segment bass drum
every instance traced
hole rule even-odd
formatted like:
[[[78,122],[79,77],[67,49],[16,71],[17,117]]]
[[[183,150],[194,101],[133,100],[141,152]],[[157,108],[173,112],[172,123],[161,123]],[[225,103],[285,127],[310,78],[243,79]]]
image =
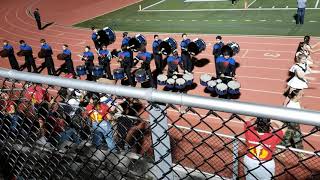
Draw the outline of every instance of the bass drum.
[[[104,29],[98,31],[97,34],[98,32],[99,37],[98,41],[100,45],[109,45],[115,42],[116,38],[116,35],[112,29],[108,27],[107,27],[103,28]]]
[[[139,50],[147,45],[147,43],[146,38],[141,34],[137,34],[135,37],[130,39],[128,43],[129,43],[129,45],[130,49],[131,49],[136,52],[139,51],[141,51]]]
[[[193,55],[197,55],[206,49],[206,44],[202,39],[198,38],[195,39],[191,42],[189,44],[187,48],[188,48],[188,52]]]
[[[160,43],[159,47],[159,51],[163,54],[166,55],[170,55],[172,53],[176,50],[177,50],[177,43],[173,38],[169,37],[165,39]]]

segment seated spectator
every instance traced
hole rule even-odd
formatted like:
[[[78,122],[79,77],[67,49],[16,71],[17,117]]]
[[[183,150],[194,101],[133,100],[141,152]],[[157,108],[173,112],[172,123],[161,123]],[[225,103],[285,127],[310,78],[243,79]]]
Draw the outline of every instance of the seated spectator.
[[[276,147],[281,141],[287,128],[281,129],[283,124],[284,123],[277,121],[270,121],[270,119],[257,117],[259,118],[252,118],[246,120],[244,126],[246,142],[247,149],[247,153],[244,157],[244,163],[245,167],[244,169],[247,180],[260,179],[272,179],[275,174],[275,161],[271,158],[274,152]],[[272,129],[271,124],[274,124],[273,128]],[[273,131],[270,130],[273,129]]]

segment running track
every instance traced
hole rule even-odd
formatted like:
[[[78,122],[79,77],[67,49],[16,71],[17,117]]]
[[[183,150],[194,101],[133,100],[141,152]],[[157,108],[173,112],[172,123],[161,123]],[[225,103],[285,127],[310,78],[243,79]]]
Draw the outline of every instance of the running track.
[[[0,40],[7,39],[14,45],[16,52],[18,51],[18,40],[23,39],[34,48],[34,56],[39,50],[40,45],[39,40],[44,37],[52,47],[55,55],[61,52],[61,46],[66,43],[71,47],[75,67],[83,63],[75,56],[81,53],[87,44],[94,48],[91,38],[91,31],[87,29],[72,28],[71,25],[112,10],[134,3],[134,0],[111,1],[115,7],[111,7],[107,1],[97,0],[93,3],[88,0],[79,0],[72,4],[72,0],[64,6],[57,6],[63,2],[62,0],[52,1],[34,1],[4,0],[0,9]],[[285,85],[287,77],[287,73],[293,62],[294,53],[298,44],[302,39],[302,37],[272,37],[238,36],[224,36],[224,42],[235,41],[239,43],[241,47],[241,52],[235,57],[240,66],[236,72],[241,85],[241,95],[239,101],[252,102],[271,105],[281,105],[284,99],[282,95]],[[212,44],[215,39],[215,34],[211,35],[188,35],[191,39],[199,37],[202,38],[209,44],[207,50],[198,55],[197,59],[209,59],[210,63],[203,67],[194,67],[195,78],[198,85],[195,89],[188,92],[190,94],[195,94],[210,97],[210,95],[205,93],[203,88],[199,83],[199,78],[202,73],[215,73],[211,50]],[[217,127],[217,125],[221,125],[222,121],[212,121],[216,117],[212,117],[202,120],[196,115],[189,113],[184,116],[189,122],[173,117],[177,117],[176,111],[171,111],[168,113],[173,115],[171,121],[181,125],[189,126],[198,124],[200,120],[207,123],[202,123],[196,128],[210,131],[211,127]],[[313,74],[316,80],[311,82],[310,88],[305,91],[305,95],[302,104],[306,109],[320,110],[320,97],[319,93],[320,83],[320,74]],[[48,22],[54,22],[56,23],[42,31],[37,30],[35,21],[28,15],[28,11],[36,7],[40,8],[40,12],[42,16],[42,20]],[[242,131],[242,126],[239,126],[239,121],[235,120],[228,123],[227,125],[238,133]],[[121,41],[121,32],[117,32],[117,41],[111,45],[109,49],[115,48],[119,49]],[[164,39],[169,36],[180,42],[181,37],[180,34],[160,34],[160,38]],[[149,46],[149,51],[153,37],[152,33],[145,33]],[[316,144],[317,135],[312,135],[308,139],[312,144]],[[10,67],[7,59],[2,59],[1,67]],[[226,134],[233,134],[230,130],[224,128],[220,130]],[[55,66],[58,67],[62,64],[62,61],[55,60]],[[312,59],[320,59],[319,54],[314,54]],[[308,132],[311,127],[302,127],[303,131]],[[314,37],[311,44],[318,45]],[[205,110],[197,110],[201,114],[206,114]],[[19,58],[19,63],[23,65],[24,59]],[[36,59],[38,65],[42,64],[42,60]],[[113,63],[112,67],[117,67],[118,63]],[[224,113],[222,117],[228,117]],[[136,33],[129,33],[132,36]],[[91,11],[95,8],[95,12]],[[45,69],[42,73],[46,73]]]

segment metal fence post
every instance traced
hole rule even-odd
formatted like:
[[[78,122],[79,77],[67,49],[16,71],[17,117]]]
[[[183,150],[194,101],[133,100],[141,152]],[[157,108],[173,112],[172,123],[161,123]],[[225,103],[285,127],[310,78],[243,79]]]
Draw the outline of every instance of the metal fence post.
[[[154,150],[154,154],[155,166],[153,166],[151,170],[153,175],[155,179],[164,179],[173,180],[172,165],[172,159],[171,152],[170,139],[168,131],[168,124],[166,114],[164,110],[165,110],[165,105],[153,104],[152,105],[149,111],[150,115],[150,117],[149,117],[152,133],[152,146]]]
[[[239,174],[238,173],[239,168],[238,166],[238,162],[239,158],[238,160],[239,153],[238,155],[239,147],[239,143],[238,139],[234,139],[232,145],[233,143],[233,180],[239,179],[238,178]]]

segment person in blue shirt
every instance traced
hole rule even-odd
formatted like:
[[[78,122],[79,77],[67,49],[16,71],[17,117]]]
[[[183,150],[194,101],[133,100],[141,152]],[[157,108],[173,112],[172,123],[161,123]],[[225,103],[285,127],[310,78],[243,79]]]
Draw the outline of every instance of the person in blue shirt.
[[[172,54],[172,56],[168,56],[167,59],[168,71],[167,75],[168,77],[172,77],[176,71],[177,74],[179,72],[178,65],[179,65],[181,69],[184,69],[182,59],[178,54],[177,50],[175,50]]]
[[[221,50],[224,45],[223,41],[222,43],[222,38],[221,36],[217,36],[216,38],[216,42],[213,46],[212,54],[214,55],[215,65],[217,67],[216,60],[218,57],[222,55],[222,51]],[[218,74],[217,68],[216,69],[216,74]]]
[[[130,85],[133,86],[134,84],[133,79],[131,73],[131,69],[132,63],[131,54],[129,50],[128,50],[126,45],[122,45],[121,49],[123,50],[118,53],[118,62],[119,60],[121,64],[121,68],[123,68],[126,75],[128,79]]]
[[[112,80],[113,78],[112,73],[111,75],[110,62],[112,58],[110,51],[107,50],[107,46],[106,45],[102,45],[102,50],[101,48],[98,52],[99,57],[98,58],[99,62],[100,63],[98,64],[103,66],[106,73],[108,79]]]
[[[62,47],[63,50],[62,53],[64,56],[65,63],[62,65],[60,66],[62,67],[66,67],[67,74],[68,73],[73,74],[74,76],[76,75],[74,69],[72,58],[72,56],[71,58],[72,54],[70,50],[69,51],[69,46],[66,44],[65,43]]]
[[[87,80],[92,81],[93,79],[92,73],[94,65],[93,59],[94,61],[94,55],[90,50],[90,46],[87,46],[86,45],[85,50],[82,55],[79,55],[80,58],[81,56],[81,60],[85,61],[85,65],[88,72],[87,75]]]
[[[147,52],[145,47],[142,47],[138,54],[137,54],[136,58],[138,59],[142,62],[141,67],[141,68],[145,70],[148,77],[149,77],[149,81],[152,88],[153,87],[154,89],[155,85],[155,82],[154,84],[153,77],[151,71],[150,64],[153,58],[153,55],[151,53]]]
[[[56,75],[56,73],[54,63],[52,56],[53,52],[52,53],[52,48],[46,43],[45,39],[41,39],[40,41],[41,45],[41,51],[43,52],[45,60],[45,65],[47,68],[48,74],[51,75]]]
[[[24,66],[26,66],[29,73],[30,72],[31,72],[33,67],[33,72],[37,73],[37,67],[35,63],[34,57],[33,56],[32,47],[27,44],[26,44],[24,40],[20,40],[19,42],[20,44],[20,52],[18,53],[19,55],[21,51],[21,53],[24,57],[25,55],[25,62]]]
[[[235,75],[236,63],[235,59],[232,57],[233,55],[232,49],[228,46],[224,46],[222,49],[222,56],[221,56],[216,59],[217,69],[218,75],[217,73],[217,78],[221,78],[219,77],[226,78],[234,78]]]
[[[98,42],[99,37],[98,33],[98,29],[97,29],[94,27],[91,28],[92,32],[91,38],[94,43],[96,50],[102,49],[101,48],[99,41]]]
[[[129,47],[129,40],[132,38],[128,36],[128,32],[124,32],[123,34],[123,38],[122,42],[121,47],[126,46],[128,50],[128,52],[130,53],[130,57],[132,61],[133,59],[133,52]],[[134,66],[133,60],[131,66],[130,64],[131,68]]]
[[[3,50],[7,50],[8,54],[8,57],[11,68],[15,70],[19,70],[19,65],[15,56],[13,46],[9,44],[10,43],[6,40],[4,40],[3,43]]]
[[[187,36],[187,35],[188,34],[184,33],[183,32],[182,37],[183,38],[180,44],[181,50],[181,58],[183,62],[184,70],[188,72],[186,73],[191,73],[192,71],[192,66],[191,57],[187,49],[188,46],[191,41]]]
[[[152,45],[154,60],[155,60],[155,64],[157,73],[157,75],[160,74],[162,74],[162,72],[164,68],[164,63],[163,61],[161,52],[159,50],[159,46],[162,41],[163,40],[159,39],[159,36],[158,35],[154,35],[154,40]]]

